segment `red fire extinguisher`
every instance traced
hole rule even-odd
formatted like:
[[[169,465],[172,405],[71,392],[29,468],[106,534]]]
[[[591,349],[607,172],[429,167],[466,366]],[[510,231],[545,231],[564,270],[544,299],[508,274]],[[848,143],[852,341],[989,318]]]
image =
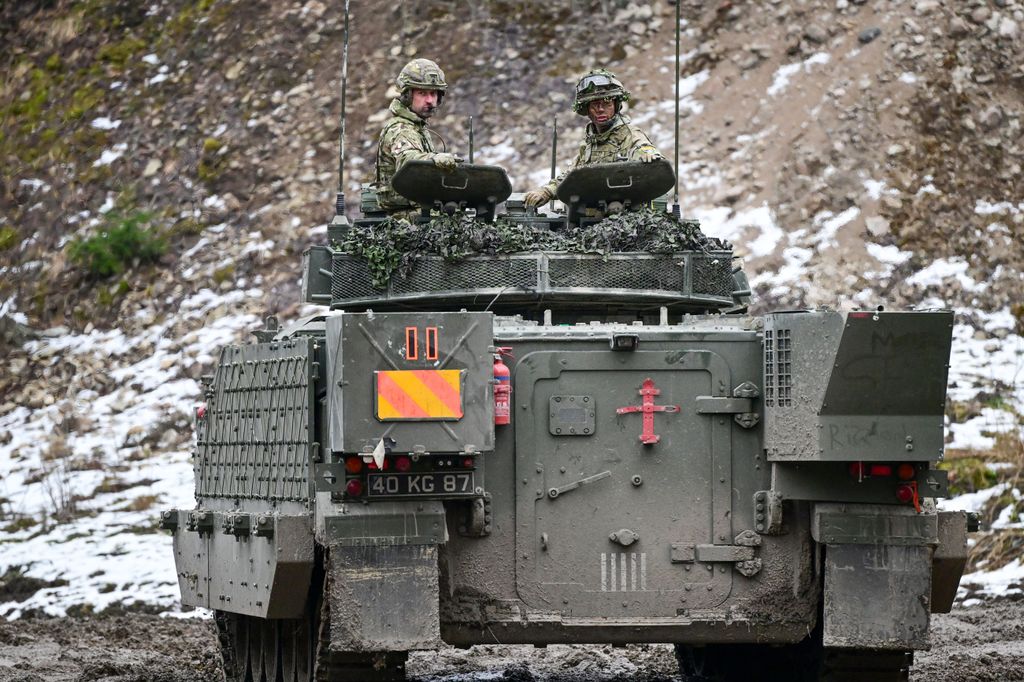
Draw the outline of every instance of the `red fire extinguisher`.
[[[494,379],[495,425],[510,425],[511,405],[511,397],[510,368],[502,361],[502,355],[510,355],[511,347],[498,347],[494,356],[494,363],[493,367]]]

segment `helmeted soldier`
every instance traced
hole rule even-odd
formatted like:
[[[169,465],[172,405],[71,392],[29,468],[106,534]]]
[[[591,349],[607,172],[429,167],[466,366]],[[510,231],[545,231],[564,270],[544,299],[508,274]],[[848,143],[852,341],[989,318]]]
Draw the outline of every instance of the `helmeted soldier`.
[[[402,165],[411,160],[431,160],[443,170],[454,170],[459,160],[454,154],[436,152],[426,129],[427,121],[439,107],[448,87],[443,71],[434,61],[418,57],[405,65],[395,81],[401,95],[391,102],[389,109],[391,116],[385,123],[379,136],[376,160],[376,187],[381,208],[391,213],[414,210],[417,206],[391,188],[391,179]]]
[[[548,183],[526,193],[524,200],[527,206],[538,206],[555,197],[558,186],[569,170],[582,166],[620,161],[633,161],[650,162],[663,158],[646,134],[631,122],[622,111],[622,105],[629,101],[630,94],[615,75],[604,69],[594,69],[580,78],[576,85],[573,106],[574,112],[589,119],[584,140],[570,168]]]

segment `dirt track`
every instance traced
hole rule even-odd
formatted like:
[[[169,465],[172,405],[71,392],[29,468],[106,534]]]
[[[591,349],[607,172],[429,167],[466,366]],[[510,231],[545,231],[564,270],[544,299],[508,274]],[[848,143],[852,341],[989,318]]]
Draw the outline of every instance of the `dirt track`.
[[[143,615],[56,619],[30,619],[0,624],[0,682],[211,682],[219,680],[219,662],[211,621],[179,620]],[[678,679],[670,647],[657,645],[620,648],[553,646],[543,650],[530,647],[477,647],[469,651],[447,650],[439,654],[417,654],[410,658],[408,670],[411,679],[420,682],[457,682],[488,679],[554,682],[584,681],[661,682]],[[1024,682],[1024,601],[1003,600],[934,617],[934,650],[917,654],[913,682]]]

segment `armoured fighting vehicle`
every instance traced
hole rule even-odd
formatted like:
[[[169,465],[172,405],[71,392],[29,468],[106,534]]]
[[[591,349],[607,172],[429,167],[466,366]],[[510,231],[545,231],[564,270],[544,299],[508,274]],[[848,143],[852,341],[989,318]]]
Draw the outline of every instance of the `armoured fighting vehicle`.
[[[183,604],[214,610],[228,681],[403,680],[407,652],[477,644],[672,643],[686,680],[906,680],[914,650],[928,647],[930,613],[949,611],[966,558],[967,515],[936,511],[934,501],[947,493],[946,475],[932,466],[943,455],[943,414],[953,318],[951,311],[794,310],[753,317],[745,312],[750,293],[729,247],[664,254],[532,252],[451,260],[425,256],[382,289],[373,287],[366,262],[332,247],[351,225],[336,217],[327,243],[304,253],[303,297],[326,311],[280,329],[271,319],[253,343],[224,347],[197,412],[196,507],[163,513],[173,542]],[[424,208],[489,221],[495,216],[556,230],[648,204],[673,182],[668,163],[595,166],[574,171],[558,189],[566,213],[538,216],[511,199],[504,170],[466,164],[450,175],[416,161],[402,168],[392,184]],[[371,210],[356,225],[383,220]]]

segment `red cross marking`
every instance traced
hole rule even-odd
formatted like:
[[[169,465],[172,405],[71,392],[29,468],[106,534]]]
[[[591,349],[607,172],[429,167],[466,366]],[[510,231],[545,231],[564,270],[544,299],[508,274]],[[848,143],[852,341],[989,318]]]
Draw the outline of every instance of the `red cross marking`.
[[[642,397],[642,404],[616,408],[617,414],[622,414],[642,412],[642,432],[638,439],[645,445],[652,445],[660,442],[660,436],[654,433],[654,412],[678,413],[681,408],[677,405],[654,405],[654,396],[660,395],[661,391],[655,387],[652,378],[646,378],[643,382],[639,393]]]

